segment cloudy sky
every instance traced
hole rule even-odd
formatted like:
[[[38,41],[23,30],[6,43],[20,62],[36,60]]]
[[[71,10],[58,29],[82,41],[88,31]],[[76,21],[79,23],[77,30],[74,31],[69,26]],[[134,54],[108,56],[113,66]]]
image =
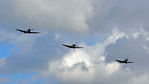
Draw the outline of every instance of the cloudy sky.
[[[149,41],[149,9],[148,0],[1,0],[0,3],[0,84],[149,84]],[[42,33],[33,35],[26,34],[16,31],[16,28],[27,29],[30,25],[35,31],[39,31]],[[64,43],[69,44],[76,43],[85,48],[81,49],[69,49],[61,45]],[[128,56],[129,61],[133,61],[133,64],[120,64],[114,61],[117,59],[124,59]]]

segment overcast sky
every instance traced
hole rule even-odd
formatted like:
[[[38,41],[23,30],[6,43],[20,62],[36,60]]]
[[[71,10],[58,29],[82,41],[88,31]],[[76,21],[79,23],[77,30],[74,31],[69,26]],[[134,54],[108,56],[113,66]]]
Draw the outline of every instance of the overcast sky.
[[[1,0],[0,3],[0,83],[5,84],[149,84],[149,41],[149,9],[148,0]],[[32,31],[40,31],[40,34],[24,34],[20,32],[16,31],[16,28],[23,29],[23,30],[28,29],[29,26],[35,30]],[[85,47],[81,49],[70,49],[62,46],[63,43],[72,45],[71,44],[76,42],[80,46]],[[130,61],[135,62],[131,64],[120,64],[115,61],[117,58],[122,60],[128,57]]]

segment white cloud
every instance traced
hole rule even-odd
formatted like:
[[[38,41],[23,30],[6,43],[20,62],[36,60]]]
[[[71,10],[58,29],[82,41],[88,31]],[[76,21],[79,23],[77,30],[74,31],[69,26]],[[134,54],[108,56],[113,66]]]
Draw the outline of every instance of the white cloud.
[[[133,38],[136,39],[142,36],[143,36],[143,37],[145,41],[149,41],[149,34],[146,30],[145,31],[142,27],[139,32],[136,32],[133,34]]]
[[[147,45],[146,44],[148,43],[145,43],[149,41],[149,32],[148,32],[142,28],[137,32],[133,33],[132,36],[134,39],[142,39],[143,41],[142,45],[143,49],[147,51],[148,53],[149,51],[149,49]]]
[[[111,63],[110,63],[106,65],[106,69],[108,74],[110,74],[110,75],[118,70],[119,70],[120,64],[119,64],[115,62]]]
[[[68,81],[69,80],[75,81],[76,80],[85,81],[86,79],[86,78],[90,80],[91,78],[92,80],[92,75],[94,74],[92,66],[92,63],[90,61],[90,57],[86,54],[84,50],[77,50],[75,51],[71,51],[67,54],[64,55],[63,58],[56,61],[54,61],[49,63],[49,69],[52,74],[56,74],[56,75],[64,80]],[[84,79],[81,79],[77,76],[80,76]]]
[[[149,48],[148,47],[144,45],[143,47],[149,54]]]
[[[100,74],[100,77],[103,78],[108,78],[106,77],[110,76],[116,72],[120,69],[120,64],[115,62],[108,63],[107,64],[105,60],[106,58],[106,53],[105,49],[108,45],[116,43],[116,41],[122,38],[126,38],[129,37],[125,34],[115,29],[111,35],[105,41],[101,43],[99,43],[93,46],[90,46],[84,45],[85,49],[71,50],[67,53],[61,58],[57,60],[49,62],[49,69],[50,73],[55,75],[59,78],[68,83],[77,83],[81,84],[82,83],[86,83],[88,84],[93,83],[94,80],[96,80],[96,78],[94,78]],[[75,82],[78,81],[80,82]]]

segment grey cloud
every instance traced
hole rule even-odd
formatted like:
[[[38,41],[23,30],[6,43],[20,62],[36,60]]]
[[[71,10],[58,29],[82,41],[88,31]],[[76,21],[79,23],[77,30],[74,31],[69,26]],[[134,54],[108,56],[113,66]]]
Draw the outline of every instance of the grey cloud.
[[[149,79],[149,77],[148,73],[144,73],[144,74],[139,75],[135,77],[131,78],[127,84],[148,84],[149,82],[148,77]]]
[[[43,70],[47,70],[46,66],[48,66],[48,61],[49,61],[55,58],[60,57],[63,51],[61,45],[62,44],[56,43],[55,39],[54,41],[54,36],[48,35],[49,34],[43,35],[35,36],[35,39],[33,34],[33,36],[27,36],[23,34],[21,35],[23,36],[15,35],[15,37],[7,36],[9,37],[11,42],[9,43],[13,43],[19,50],[15,50],[11,52],[11,56],[5,59],[6,65],[0,67],[0,73],[3,74],[21,73],[28,73],[35,72],[39,72]],[[8,41],[3,41],[6,42]],[[48,42],[50,41],[51,43]],[[14,38],[16,39],[13,39]],[[13,42],[14,41],[16,42]],[[56,53],[53,53],[54,52]]]
[[[88,71],[88,67],[83,61],[82,63],[78,63],[73,65],[72,70],[77,69],[78,69],[82,71]]]
[[[55,76],[57,76],[57,80],[59,80],[65,84],[81,84],[85,82],[87,84],[100,84],[98,83],[107,84],[117,84],[118,82],[122,84],[136,84],[134,83],[148,84],[148,60],[148,51],[147,53],[148,45],[148,30],[149,32],[148,25],[149,20],[148,15],[149,15],[148,8],[148,1],[146,0],[94,0],[95,1],[87,0],[27,0],[12,0],[14,1],[4,0],[6,1],[1,1],[0,6],[1,11],[0,16],[0,28],[7,31],[0,31],[0,43],[11,43],[16,45],[21,51],[13,51],[11,56],[4,60],[0,58],[0,62],[5,63],[0,66],[0,73],[6,74],[19,73],[25,73],[36,72],[41,74],[39,75],[44,75],[49,76],[49,73]],[[97,39],[101,39],[97,41],[95,45],[89,46],[82,43],[86,48],[81,50],[69,51],[65,48],[60,47],[63,42],[75,41],[78,40],[94,41]],[[23,28],[29,25],[36,25],[39,30],[48,32],[48,34],[42,35],[27,35],[15,33],[14,34],[16,26],[17,27]],[[120,65],[112,61],[118,58],[123,58],[128,57],[136,63],[128,65]],[[72,67],[61,66],[64,61],[67,66],[72,65]],[[57,33],[56,38],[54,35],[53,31]],[[132,34],[133,34],[135,38],[132,38]],[[71,61],[76,63],[68,63]],[[117,30],[112,30],[117,27]],[[111,31],[113,31],[112,36]],[[119,32],[118,30],[123,31]],[[75,31],[75,33],[71,33]],[[76,71],[77,73],[73,73]]]
[[[2,67],[0,67],[0,72],[4,74],[21,73],[29,73],[34,72],[38,73],[42,76],[49,76],[53,75],[57,77],[58,78],[56,79],[61,81],[61,83],[68,84],[80,84],[84,83],[89,84],[96,84],[101,83],[105,84],[109,83],[113,84],[118,82],[117,81],[121,82],[122,84],[128,82],[135,82],[134,80],[132,81],[127,81],[131,78],[137,78],[137,75],[133,72],[139,73],[141,77],[141,75],[138,71],[130,67],[132,67],[136,68],[138,64],[140,66],[144,69],[146,69],[144,63],[148,61],[144,60],[144,54],[143,57],[137,56],[143,53],[145,54],[149,54],[143,49],[142,45],[143,43],[137,39],[130,38],[126,33],[121,32],[116,29],[114,29],[111,35],[108,37],[103,41],[96,44],[97,45],[89,46],[88,46],[84,44],[81,44],[85,46],[85,49],[76,50],[72,50],[68,51],[64,48],[58,46],[61,46],[58,41],[63,39],[61,38],[55,40],[54,35],[55,34],[49,34],[38,36],[35,38],[33,43],[29,50],[31,50],[32,51],[27,51],[24,49],[26,45],[19,45],[24,43],[25,42],[31,42],[29,41],[23,41],[25,40],[20,41],[18,46],[22,47],[22,51],[20,52],[13,52],[11,56],[5,59],[6,65],[2,65]],[[121,52],[116,52],[118,48],[118,50],[120,50],[125,49],[122,47],[130,47],[130,45],[134,46],[137,51],[138,55],[137,54],[136,59],[134,59],[130,57],[137,65],[128,65],[127,67],[119,64],[115,62],[107,61],[105,60],[112,60],[119,57],[114,57],[116,56],[120,56]],[[122,53],[131,54],[132,54],[131,49],[132,47],[125,52]],[[140,63],[136,63],[137,59],[138,61],[143,60],[145,61]],[[142,71],[146,71],[142,73],[148,73],[147,70]],[[31,38],[29,37],[22,37],[25,38]],[[18,34],[14,36],[18,37]],[[66,66],[71,66],[73,67],[68,67]],[[110,50],[108,49],[112,49],[112,51]],[[131,71],[134,70],[134,72]],[[109,58],[112,57],[114,58]]]
[[[147,49],[148,47],[147,43],[148,45],[148,43],[145,42],[144,39],[135,39],[132,38],[128,39],[124,39],[118,40],[116,44],[110,45],[108,46],[106,50],[107,50],[107,59],[105,59],[109,62],[110,61],[114,61],[116,59],[123,59],[127,57],[128,57],[130,61],[134,61],[134,64],[130,64],[129,67],[134,70],[140,72],[147,71],[149,70],[148,63],[148,54],[149,54],[147,50],[143,48],[145,47],[144,46],[145,44]],[[114,60],[111,60],[112,59]]]
[[[64,1],[56,0],[35,0],[37,1],[32,0],[28,1],[29,0],[18,1],[20,0],[14,0],[16,1],[11,1],[11,5],[8,1],[2,1],[1,6],[2,12],[0,16],[4,19],[1,20],[2,23],[8,24],[8,23],[13,25],[12,29],[13,28],[20,26],[36,25],[38,27],[37,28],[45,30],[46,29],[62,30],[64,32],[63,30],[74,31],[88,31],[93,34],[94,32],[95,36],[97,33],[101,35],[106,34],[112,31],[114,29],[112,28],[117,28],[122,31],[130,32],[134,32],[142,27],[146,30],[148,31],[148,18],[149,12],[147,11],[148,9],[148,1],[146,0],[141,0],[143,1],[137,0],[130,0],[132,1],[124,0],[126,1],[120,0],[97,0],[93,1],[87,0],[62,0]],[[7,8],[4,11],[3,8]]]
[[[12,3],[13,3],[10,8],[5,11],[2,11],[4,14],[0,16],[3,17],[5,21],[15,26],[22,25],[35,25],[39,27],[37,28],[48,29],[55,29],[64,30],[62,29],[77,31],[88,31],[89,29],[88,25],[86,22],[87,19],[90,18],[90,17],[92,13],[92,7],[90,3],[90,0],[62,0],[64,1],[58,0],[21,0],[23,1],[17,0],[12,1]],[[5,1],[2,2],[6,4],[6,5],[2,5],[8,9],[7,4],[8,3],[9,5],[9,2]],[[9,11],[10,10],[12,11]],[[6,14],[8,15],[5,15]],[[10,17],[7,17],[8,16]]]
[[[90,21],[89,24],[90,28],[94,31],[94,30],[98,31],[103,34],[110,32],[113,28],[118,27],[119,30],[127,32],[133,32],[140,28],[140,27],[144,27],[147,31],[148,29],[148,14],[149,16],[148,7],[148,1],[146,0],[141,0],[143,1],[137,0],[138,1],[134,0],[128,1],[129,0],[122,1],[124,0],[98,0],[97,2],[97,0],[93,2],[94,6],[93,4],[94,11],[93,12],[93,17]]]

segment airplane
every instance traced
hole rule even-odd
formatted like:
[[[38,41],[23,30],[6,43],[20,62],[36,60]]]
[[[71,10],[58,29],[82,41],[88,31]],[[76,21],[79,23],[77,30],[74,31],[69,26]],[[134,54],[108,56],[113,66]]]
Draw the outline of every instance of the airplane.
[[[33,31],[30,31],[34,29],[30,29],[30,28],[26,30],[16,29],[16,30],[24,33],[24,34],[28,33],[29,34],[37,34],[41,32],[31,32]]]
[[[125,58],[125,60],[115,60],[120,63],[126,63],[124,64],[131,63],[135,63],[133,62],[128,62],[128,58]]]
[[[75,42],[74,44],[70,45],[63,44],[63,46],[70,48],[76,49],[77,48],[82,48],[84,47],[79,47],[78,44],[77,46]]]

